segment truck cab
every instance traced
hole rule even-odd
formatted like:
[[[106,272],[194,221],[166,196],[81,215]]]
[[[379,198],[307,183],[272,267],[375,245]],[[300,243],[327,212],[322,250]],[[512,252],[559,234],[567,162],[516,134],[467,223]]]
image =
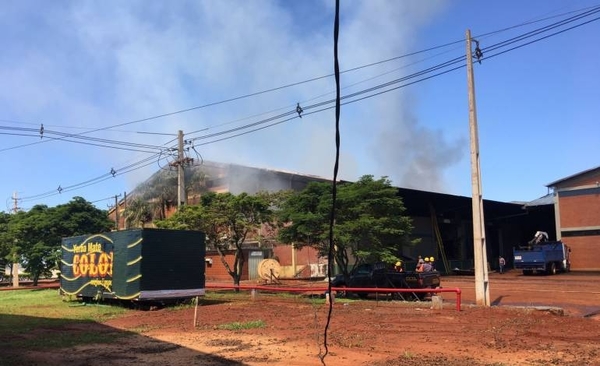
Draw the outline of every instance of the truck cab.
[[[530,275],[535,272],[540,273],[544,273],[553,275],[559,272],[570,272],[570,249],[566,244],[561,241],[545,241],[541,243],[531,243],[526,246],[518,247],[513,249],[514,261],[514,267],[523,271],[523,275]]]

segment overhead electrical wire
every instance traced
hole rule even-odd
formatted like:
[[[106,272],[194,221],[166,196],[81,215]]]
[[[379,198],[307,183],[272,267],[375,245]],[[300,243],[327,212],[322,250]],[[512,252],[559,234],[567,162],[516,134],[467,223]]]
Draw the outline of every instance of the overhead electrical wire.
[[[42,199],[42,198],[46,198],[89,186],[95,184],[99,183],[141,168],[157,163],[156,159],[160,157],[160,153],[155,156],[149,156],[142,160],[124,167],[116,169],[114,168],[115,174],[107,173],[80,183],[63,187],[59,185],[60,189],[56,189],[35,195],[31,196],[20,197],[19,200],[24,202]]]
[[[353,93],[347,94],[339,99],[344,101],[341,105],[353,103],[424,81],[465,67],[465,56],[460,56],[438,64],[415,73],[399,78]],[[580,14],[497,43],[483,49],[486,53],[482,60],[486,60],[525,46],[534,43],[599,20],[600,16],[589,20],[513,47],[490,55],[486,52],[501,49],[548,31],[582,19],[600,11],[600,5]],[[257,131],[296,119],[295,110],[290,111],[241,126],[227,130],[197,137],[188,141],[194,141],[218,137],[251,128],[253,129],[202,143],[195,146],[201,146],[229,139]],[[315,109],[304,113],[301,115],[310,115],[334,108],[328,104],[335,103],[334,99],[302,107],[306,110]],[[62,192],[91,185],[114,177],[112,175],[107,177],[102,176],[86,182],[67,187]],[[120,170],[119,175],[150,165],[152,162],[141,166],[137,166],[125,171]],[[21,198],[21,200],[32,199],[40,197],[46,197],[44,193],[39,195]],[[408,83],[396,85],[421,76],[425,76]],[[64,138],[78,136],[73,134],[67,134]],[[457,64],[461,64],[448,69],[443,69]],[[161,155],[159,154],[149,158],[153,159]],[[439,72],[426,76],[435,71]],[[52,195],[58,194],[53,190]],[[144,159],[141,163],[148,161]],[[157,148],[157,146],[147,145]]]
[[[415,76],[424,75],[427,71],[438,70],[443,66],[451,65],[465,58],[463,56],[445,62],[414,74],[371,88],[342,97],[342,99],[363,94],[369,91],[373,91],[379,88],[391,85],[401,80],[407,80]],[[459,69],[466,65],[461,65],[412,82],[391,88],[366,96],[346,102],[342,105],[356,102],[362,100],[410,85]],[[226,131],[201,137],[205,138],[213,137],[251,127],[271,121],[273,121],[284,116],[294,115],[294,110],[280,115],[239,127]],[[286,122],[297,118],[293,117],[248,131],[234,135],[203,143],[197,146],[200,146],[225,140],[260,130]],[[334,107],[326,107],[312,112],[304,113],[307,115],[317,113]],[[306,106],[305,109],[314,108],[327,104],[325,103],[320,103],[310,106]],[[505,46],[516,42],[516,40],[511,43],[501,42]],[[495,55],[484,57],[488,59]],[[531,31],[529,36],[534,35]],[[553,35],[550,35],[543,38],[544,39]],[[519,38],[520,41],[525,38]],[[514,49],[522,47],[523,46],[519,46]],[[200,139],[199,137],[192,140]],[[595,20],[591,20],[585,24],[590,22]]]
[[[334,76],[334,74],[328,74],[288,84],[242,95],[214,102],[170,112],[117,124],[96,129],[92,129],[76,126],[47,125],[50,127],[58,126],[67,128],[86,129],[82,134],[84,134],[106,130],[113,130],[117,127],[161,118],[196,110],[231,102],[296,86],[304,84]],[[378,61],[366,64],[340,71],[340,74],[343,74],[386,63],[397,60],[443,48],[464,42],[463,39],[458,40],[401,55]],[[539,19],[530,20],[516,25],[485,33],[473,36],[476,38],[482,38],[501,33],[518,28],[566,15],[571,14],[585,10],[594,9],[598,7],[597,5],[570,11]],[[24,124],[35,124],[37,123],[14,121],[15,120],[0,119],[0,122],[4,122]],[[29,146],[28,144],[21,146],[15,146],[14,148]],[[123,132],[136,132],[134,131],[120,131]]]
[[[572,14],[584,11],[598,7],[598,5],[594,5],[592,6],[586,7],[573,10],[550,16],[532,20],[523,22],[519,24],[494,31],[489,32],[476,35],[472,37],[476,39],[481,39],[486,38],[489,36],[501,33],[518,28],[529,25],[560,17],[566,15]]]
[[[54,140],[60,140],[81,135],[106,130],[112,130],[117,127],[156,119],[200,109],[226,103],[251,97],[319,80],[335,75],[329,74],[285,85],[222,100],[180,110],[161,114],[145,118],[133,120],[115,125],[94,129],[89,129],[84,132],[77,134],[65,134],[63,137],[50,140],[43,140],[32,143],[0,149],[0,152],[47,142]],[[454,45],[463,42],[463,40],[457,40],[440,45],[378,61],[348,69],[340,72],[342,74],[359,70],[373,66],[420,54]],[[565,15],[572,14],[580,11],[599,8],[596,5],[551,16],[535,20],[528,21],[509,27],[475,36],[474,38],[481,38],[511,30],[517,28],[537,23]],[[5,122],[18,123],[22,122],[9,120],[0,120]],[[15,136],[27,136],[25,135],[11,134]]]
[[[460,56],[455,58],[412,74],[353,93],[345,95],[340,99],[345,100],[352,98],[356,99],[345,102],[341,105],[343,105],[366,99],[408,86],[423,81],[460,69],[466,66],[465,60],[466,56]],[[295,111],[289,111],[278,116],[272,117],[231,129],[202,136],[190,139],[194,141],[217,137],[249,128],[270,122],[282,117],[294,115]],[[483,49],[485,51],[493,50],[511,45],[517,42],[534,36],[541,33],[537,30],[514,38],[509,42],[503,41]],[[245,132],[236,134],[229,138],[237,137],[249,133],[296,119],[296,116]],[[325,101],[302,107],[304,111],[303,115],[313,114],[305,111],[315,108],[317,108],[334,103],[335,99]],[[417,77],[455,65],[460,64],[454,67],[414,81],[390,88],[387,87],[410,80]],[[534,43],[552,36],[597,20],[596,18],[582,24],[557,32],[527,43],[528,44]],[[574,17],[567,23],[563,21],[541,28],[545,32],[562,25],[581,19],[581,17]],[[198,144],[200,146],[229,139],[226,137]],[[384,91],[379,91],[370,95],[359,98],[354,98],[378,90],[386,88]],[[596,7],[594,12],[586,12],[585,17],[600,11],[600,7]],[[497,54],[487,55],[481,61],[497,56]],[[511,50],[523,47],[525,45],[521,45],[502,52],[505,53]],[[316,110],[319,112],[330,109],[330,107]]]
[[[94,129],[90,129],[78,134],[68,134],[62,137],[51,140],[43,140],[31,143],[0,149],[1,152],[53,141],[100,131],[111,130],[118,127],[162,118],[231,102],[240,100],[284,89],[304,84],[334,76],[334,74],[328,74],[280,86],[238,96],[214,102],[170,112],[108,126]],[[450,46],[463,42],[465,40],[457,40],[451,42],[398,56],[354,67],[340,72],[340,75],[370,67],[424,53]],[[540,22],[567,14],[573,14],[576,10],[541,19],[529,21],[513,26],[480,35],[475,37],[482,37],[500,33],[520,27]],[[1,121],[16,123],[18,121],[0,120]],[[582,9],[589,9],[594,7],[588,7]]]
[[[74,136],[70,134],[62,132],[45,129],[41,133],[39,128],[30,128],[16,127],[0,126],[0,130],[31,132],[28,134],[20,134],[0,132],[0,135],[15,135],[31,137],[38,137],[41,139],[59,140],[73,143],[77,143],[117,149],[150,153],[155,153],[155,151],[140,150],[143,149],[161,150],[165,147],[154,145],[144,144],[122,141],[98,138],[94,137],[76,135]],[[49,136],[56,135],[61,136],[60,138],[52,137],[47,137]],[[0,152],[11,149],[7,148],[5,149],[0,149]],[[89,141],[100,142],[103,144],[89,142]],[[72,139],[77,139],[83,141],[76,141]]]

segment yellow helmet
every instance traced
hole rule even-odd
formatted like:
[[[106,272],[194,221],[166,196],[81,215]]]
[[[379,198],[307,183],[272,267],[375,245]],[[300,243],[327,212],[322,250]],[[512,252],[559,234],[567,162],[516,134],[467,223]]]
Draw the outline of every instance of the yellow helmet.
[[[402,263],[403,262],[399,261],[395,263],[395,266],[398,267],[402,265]]]
[[[429,262],[430,258],[429,260],[429,257],[425,257],[424,261],[427,262]]]
[[[430,257],[429,260],[431,262],[435,261],[434,260],[434,257]]]

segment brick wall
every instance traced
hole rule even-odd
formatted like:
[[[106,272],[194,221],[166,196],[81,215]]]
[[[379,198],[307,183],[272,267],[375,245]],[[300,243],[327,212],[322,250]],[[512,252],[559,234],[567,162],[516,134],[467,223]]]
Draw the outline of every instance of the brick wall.
[[[600,227],[600,194],[596,188],[588,188],[579,190],[559,192],[559,200],[560,230],[562,234],[562,240],[571,247],[571,266],[573,270],[600,270],[600,235],[588,235]],[[600,178],[598,174],[581,178],[574,181],[568,182],[570,187],[594,185]],[[580,236],[568,236],[569,229],[582,230],[581,232],[571,232],[571,235],[575,234]],[[587,235],[578,235],[584,233],[587,229]]]
[[[578,227],[600,226],[600,194],[594,194],[592,195],[586,195],[566,197],[560,197],[559,203],[560,217],[560,222],[561,230]]]
[[[600,236],[581,236],[579,237],[571,237],[563,238],[563,242],[571,248],[571,265],[573,270],[600,270]]]
[[[227,271],[225,267],[221,261],[219,254],[214,252],[209,252],[205,255],[207,260],[205,270],[205,278],[207,282],[225,282],[233,284],[233,280]],[[229,252],[225,257],[226,262],[231,266],[233,266],[234,254]],[[243,281],[248,279],[248,275],[247,262],[245,262],[244,267],[242,273],[241,280]],[[210,263],[212,259],[212,264]]]
[[[327,262],[323,259],[319,260],[318,252],[313,248],[308,247],[304,247],[301,249],[295,249],[295,263],[298,265],[308,265],[318,263],[324,263]],[[279,261],[282,266],[287,266],[292,265],[292,252],[293,250],[291,245],[279,244],[274,247],[273,251],[274,255]]]

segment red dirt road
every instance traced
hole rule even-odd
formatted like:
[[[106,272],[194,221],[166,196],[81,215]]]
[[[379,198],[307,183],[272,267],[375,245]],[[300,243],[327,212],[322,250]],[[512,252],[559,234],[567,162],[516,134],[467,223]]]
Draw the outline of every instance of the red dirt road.
[[[600,273],[574,272],[552,276],[537,275],[531,276],[524,276],[518,271],[510,271],[504,274],[493,273],[489,274],[490,294],[490,301],[493,306],[551,306],[563,308],[566,314],[574,317],[588,315],[600,309]],[[459,287],[462,291],[463,304],[475,304],[475,292],[474,277],[458,276],[452,276],[443,278],[443,287]],[[444,294],[445,299],[450,297]]]
[[[325,365],[449,365],[489,366],[528,365],[600,365],[600,314],[600,277],[600,273],[572,273],[553,276],[523,276],[515,272],[502,275],[490,273],[490,294],[494,306],[487,308],[474,306],[474,277],[443,277],[443,287],[460,287],[463,293],[463,309],[459,312],[454,309],[455,294],[443,293],[444,309],[432,310],[430,302],[356,301],[345,304],[340,301],[334,303],[327,332],[328,355],[323,359]],[[206,303],[199,307],[197,327],[193,326],[194,308],[141,311],[96,326],[98,332],[125,332],[133,335],[123,338],[115,344],[78,347],[67,352],[30,352],[24,364],[73,365],[322,365],[319,355],[325,352],[324,339],[329,307],[301,296],[276,297],[261,293],[253,301],[249,295],[235,301]],[[221,329],[224,324],[243,323],[261,320],[266,325],[262,328],[235,330]],[[564,308],[564,316],[555,311],[532,310],[531,306]]]

